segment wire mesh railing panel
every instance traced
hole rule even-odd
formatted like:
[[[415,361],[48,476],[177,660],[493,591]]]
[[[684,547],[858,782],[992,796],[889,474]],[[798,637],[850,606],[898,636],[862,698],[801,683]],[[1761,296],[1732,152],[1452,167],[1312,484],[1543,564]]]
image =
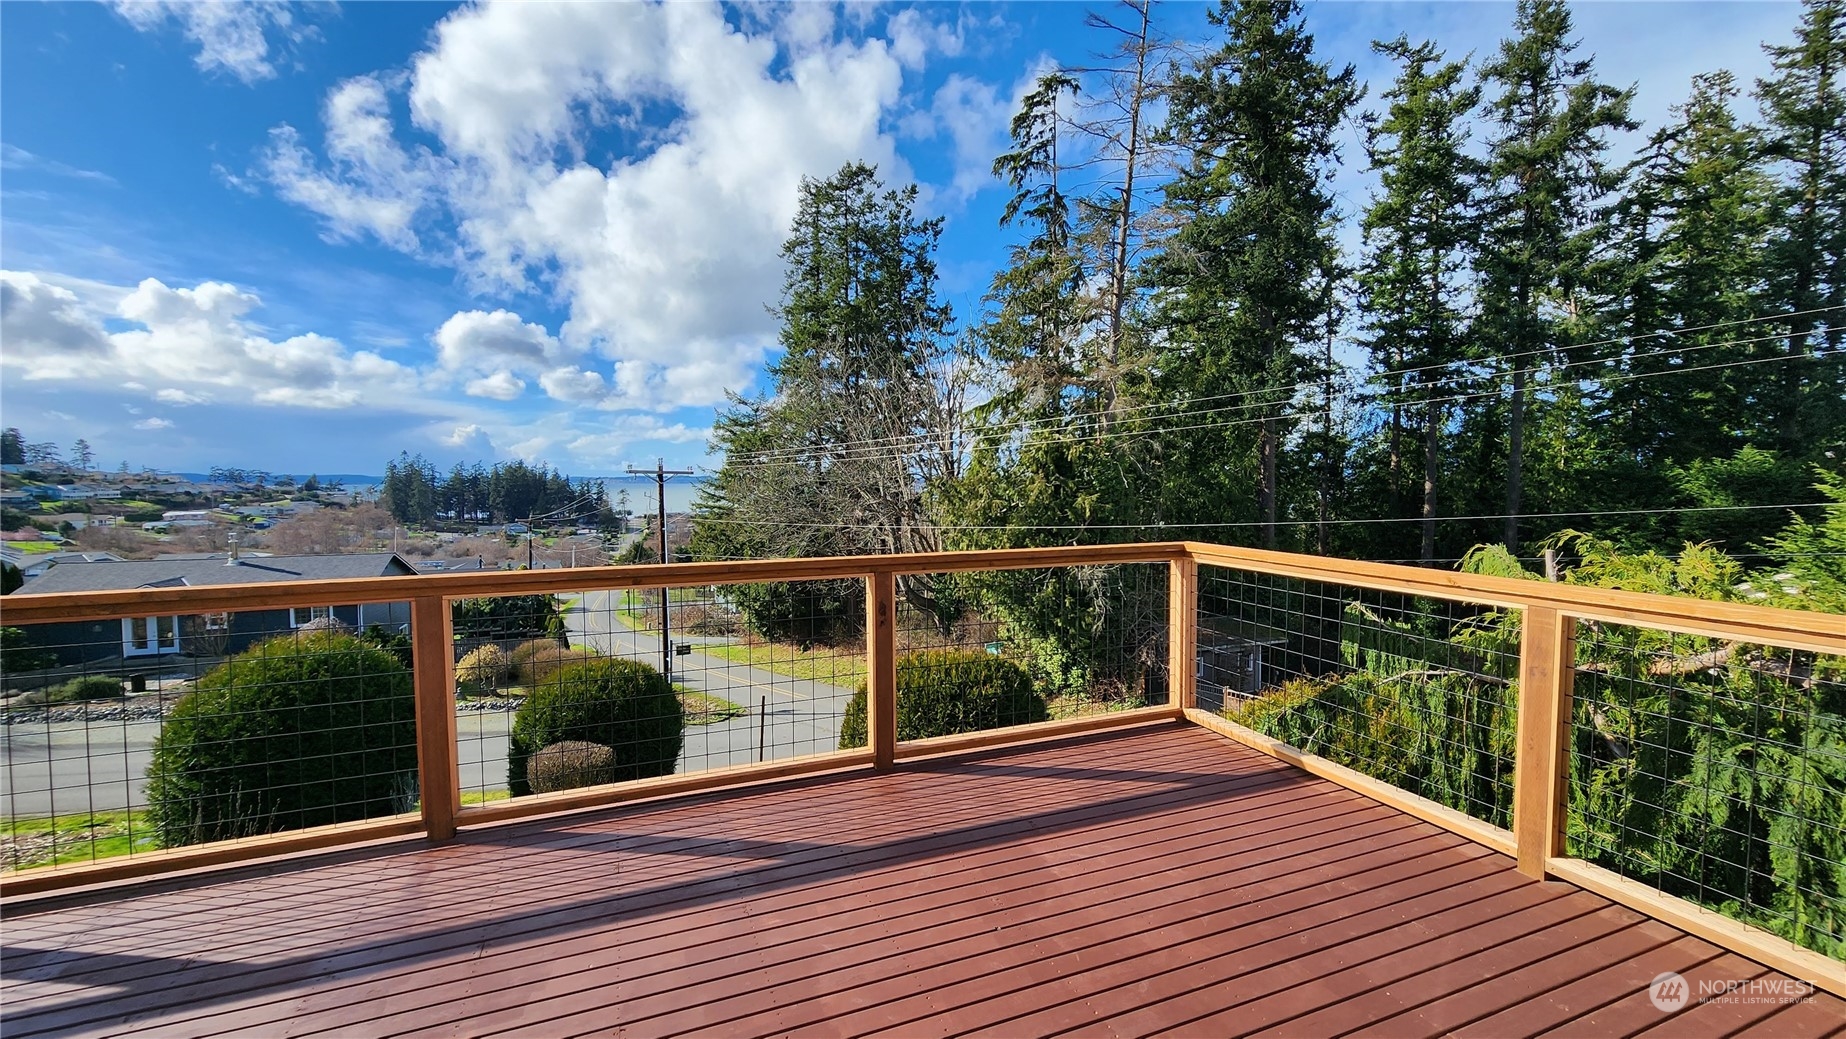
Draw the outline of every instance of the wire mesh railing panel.
[[[1581,620],[1577,625],[1567,846],[1570,854],[1837,958],[1846,958],[1846,658]]]
[[[1495,826],[1511,827],[1516,738],[1520,616],[1461,603],[1208,565],[1200,567],[1196,705],[1312,754],[1316,754]]]
[[[414,812],[418,798],[413,682],[403,603],[89,620],[9,627],[0,657],[0,800],[5,813],[0,869],[18,870],[70,864]],[[393,623],[358,625],[369,617],[385,617]]]
[[[835,751],[848,704],[864,676],[864,581],[852,580],[590,591],[562,596],[505,596],[455,602],[458,762],[463,808],[519,796],[668,775],[687,775]]]
[[[897,577],[897,739],[901,742],[1116,712],[1167,703],[1168,567],[1163,562],[941,574],[905,574]],[[841,745],[862,745],[865,735],[863,701],[856,701]]]

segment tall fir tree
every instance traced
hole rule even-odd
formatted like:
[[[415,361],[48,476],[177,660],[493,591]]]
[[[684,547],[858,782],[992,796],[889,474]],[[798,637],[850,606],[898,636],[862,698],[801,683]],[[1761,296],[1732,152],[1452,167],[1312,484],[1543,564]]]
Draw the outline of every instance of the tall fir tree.
[[[1764,119],[1763,138],[1766,156],[1777,164],[1780,182],[1767,264],[1770,300],[1790,317],[1784,364],[1770,404],[1777,429],[1777,446],[1788,452],[1811,454],[1815,448],[1846,448],[1846,364],[1840,363],[1846,341],[1846,289],[1846,1],[1807,0],[1794,43],[1765,46],[1775,71],[1756,85]]]
[[[1164,501],[1169,523],[1237,515],[1247,492],[1245,473],[1254,468],[1261,544],[1277,545],[1281,455],[1291,427],[1292,388],[1308,367],[1328,299],[1316,282],[1335,246],[1331,231],[1334,202],[1328,176],[1337,159],[1335,133],[1360,94],[1351,65],[1337,71],[1316,58],[1296,0],[1222,0],[1209,19],[1223,30],[1224,43],[1177,74],[1169,88],[1168,136],[1191,154],[1165,188],[1166,205],[1179,227],[1165,243],[1154,274],[1168,334],[1169,354],[1161,363],[1164,387],[1173,399],[1195,403],[1241,393],[1240,411],[1256,428],[1221,421],[1167,436]]]
[[[1583,277],[1596,236],[1595,205],[1616,186],[1616,176],[1605,160],[1608,131],[1633,128],[1627,114],[1632,93],[1596,81],[1591,58],[1577,58],[1570,13],[1563,0],[1518,0],[1513,34],[1482,69],[1492,126],[1482,198],[1483,244],[1479,254],[1482,339],[1506,376],[1504,543],[1515,552],[1520,544],[1520,514],[1525,507],[1528,416],[1534,375],[1566,356],[1580,316]]]
[[[1440,475],[1445,467],[1443,445],[1450,404],[1469,354],[1466,275],[1477,241],[1471,214],[1478,163],[1467,151],[1467,120],[1479,99],[1479,90],[1465,85],[1465,65],[1447,61],[1430,42],[1414,46],[1402,37],[1373,47],[1401,67],[1383,117],[1371,120],[1366,150],[1381,187],[1360,221],[1368,250],[1358,276],[1367,347],[1390,411],[1385,455],[1393,500],[1405,483],[1399,472],[1420,472],[1420,534],[1417,557],[1427,564],[1435,555]],[[1415,464],[1405,461],[1412,432],[1419,447]]]
[[[825,180],[803,181],[796,218],[782,252],[786,272],[780,317],[783,356],[768,367],[774,391],[759,400],[736,398],[718,420],[711,447],[726,459],[695,508],[695,552],[707,558],[757,557],[930,551],[941,547],[938,528],[927,513],[924,488],[953,483],[961,467],[959,377],[949,339],[950,311],[937,297],[935,255],[942,222],[916,216],[916,188],[886,189],[871,166],[855,161]],[[789,601],[785,589],[745,598],[742,605],[759,626],[823,616],[848,626],[863,590],[849,582]],[[932,613],[939,608],[934,581],[908,575],[899,590],[913,605]]]
[[[1616,450],[1633,464],[1623,484],[1653,500],[1633,504],[1666,505],[1659,473],[1698,458],[1731,454],[1749,440],[1761,443],[1775,404],[1754,388],[1756,367],[1719,367],[1764,355],[1743,323],[1762,305],[1765,242],[1772,186],[1760,168],[1753,133],[1732,111],[1738,92],[1729,72],[1695,76],[1690,96],[1630,168],[1611,228],[1617,245],[1606,281],[1620,293],[1610,330],[1627,334],[1628,344],[1600,405]]]

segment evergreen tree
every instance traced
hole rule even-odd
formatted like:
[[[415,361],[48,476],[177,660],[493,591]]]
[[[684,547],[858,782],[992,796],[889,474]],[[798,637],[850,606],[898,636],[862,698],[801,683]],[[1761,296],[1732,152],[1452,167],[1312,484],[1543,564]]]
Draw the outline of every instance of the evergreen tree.
[[[1689,101],[1675,109],[1675,120],[1652,135],[1649,147],[1631,168],[1617,218],[1618,251],[1611,269],[1622,296],[1616,327],[1631,333],[1625,355],[1606,393],[1610,432],[1622,454],[1635,462],[1634,476],[1701,458],[1729,455],[1757,435],[1775,404],[1752,390],[1755,368],[1727,369],[1717,366],[1762,356],[1762,347],[1735,340],[1753,338],[1738,324],[1752,316],[1761,299],[1763,260],[1772,185],[1758,167],[1752,131],[1737,120],[1731,106],[1738,92],[1728,72],[1695,76]],[[1697,369],[1684,377],[1668,374],[1678,369]],[[1640,481],[1658,494],[1660,481]]]
[[[1162,366],[1163,381],[1173,399],[1196,402],[1243,393],[1239,413],[1255,422],[1255,437],[1226,422],[1166,438],[1167,521],[1235,515],[1246,486],[1247,459],[1254,453],[1262,545],[1275,546],[1281,453],[1290,428],[1289,403],[1328,301],[1315,280],[1335,246],[1329,228],[1334,205],[1328,182],[1338,124],[1359,98],[1352,66],[1336,72],[1316,58],[1296,0],[1223,0],[1209,18],[1224,31],[1225,42],[1176,76],[1169,89],[1168,137],[1185,145],[1191,156],[1165,188],[1167,207],[1179,225],[1160,256],[1155,274],[1171,349]]]
[[[7,427],[0,435],[0,464],[23,465],[26,461],[23,438],[18,427]]]
[[[81,472],[88,473],[93,469],[94,461],[94,452],[87,439],[79,438],[73,446],[71,456],[72,464]]]
[[[958,376],[948,342],[950,310],[936,298],[935,252],[942,222],[915,216],[916,189],[886,190],[870,165],[852,162],[824,181],[803,181],[797,216],[782,252],[787,270],[781,309],[783,357],[769,366],[773,395],[755,400],[734,397],[715,427],[713,447],[727,457],[695,508],[695,549],[706,558],[927,551],[941,546],[924,504],[924,488],[953,481],[960,468]],[[741,603],[760,628],[774,615],[828,615],[849,626],[862,591],[854,587],[826,589],[787,610],[746,592]],[[912,576],[899,585],[906,600],[931,613],[939,607],[934,581]]]
[[[1509,550],[1518,551],[1521,512],[1526,503],[1524,475],[1531,376],[1558,360],[1576,329],[1584,273],[1595,238],[1595,204],[1616,185],[1604,157],[1608,130],[1633,128],[1627,115],[1631,94],[1595,81],[1592,59],[1575,57],[1570,14],[1562,0],[1518,0],[1513,37],[1503,41],[1499,55],[1482,69],[1492,93],[1487,106],[1493,124],[1483,201],[1484,241],[1480,254],[1481,338],[1507,374],[1504,541]]]
[[[1446,61],[1430,42],[1412,46],[1401,36],[1391,43],[1374,43],[1374,49],[1400,64],[1398,79],[1385,97],[1391,104],[1382,119],[1372,118],[1367,140],[1368,158],[1380,177],[1380,191],[1361,219],[1368,253],[1358,276],[1372,366],[1384,382],[1390,414],[1386,455],[1394,515],[1404,514],[1396,502],[1404,481],[1399,475],[1416,468],[1421,474],[1419,558],[1426,563],[1435,557],[1439,475],[1445,467],[1442,447],[1448,411],[1469,350],[1464,278],[1475,243],[1472,186],[1479,164],[1467,154],[1466,120],[1479,99],[1479,89],[1464,86],[1465,66]],[[1411,431],[1417,430],[1418,463],[1405,462]]]
[[[1846,447],[1846,366],[1838,361],[1846,341],[1846,259],[1846,1],[1808,0],[1793,44],[1766,46],[1775,73],[1756,84],[1765,123],[1763,134],[1766,155],[1779,165],[1780,181],[1767,263],[1770,299],[1790,316],[1786,352],[1792,360],[1780,367],[1780,378],[1764,403],[1774,417],[1778,445],[1786,451],[1808,453],[1820,447]]]

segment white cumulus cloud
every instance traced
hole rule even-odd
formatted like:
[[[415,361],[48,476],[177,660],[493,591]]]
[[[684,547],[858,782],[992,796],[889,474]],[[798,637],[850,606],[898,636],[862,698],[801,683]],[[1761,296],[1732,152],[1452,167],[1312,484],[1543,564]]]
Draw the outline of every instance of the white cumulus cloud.
[[[405,74],[360,76],[336,86],[323,105],[324,145],[316,154],[293,127],[277,127],[260,172],[280,194],[322,218],[333,237],[367,235],[404,252],[453,264],[478,292],[547,291],[569,311],[555,335],[501,310],[460,313],[435,336],[443,371],[503,392],[518,378],[568,402],[643,409],[715,404],[752,383],[775,337],[767,309],[781,293],[780,246],[795,212],[801,178],[828,176],[849,160],[871,160],[894,185],[911,177],[885,124],[901,105],[905,67],[960,48],[960,34],[914,14],[893,19],[893,41],[855,38],[815,5],[750,10],[728,24],[724,9],[699,4],[484,4],[458,9],[443,20]],[[958,144],[991,97],[970,89],[942,114]]]
[[[517,399],[525,389],[525,382],[507,371],[499,371],[489,376],[469,381],[465,387],[465,393],[470,396],[506,401]]]
[[[154,397],[168,404],[198,404],[219,397],[311,408],[346,408],[368,403],[399,405],[416,396],[417,375],[412,369],[367,351],[351,351],[334,339],[311,332],[276,340],[260,332],[247,317],[262,304],[258,296],[223,282],[206,282],[191,288],[174,288],[150,277],[131,290],[97,290],[95,299],[81,300],[75,292],[28,272],[0,271],[0,333],[7,343],[0,364],[29,380],[61,380],[120,390],[126,383],[166,384]],[[99,312],[138,326],[117,332],[105,331]]]

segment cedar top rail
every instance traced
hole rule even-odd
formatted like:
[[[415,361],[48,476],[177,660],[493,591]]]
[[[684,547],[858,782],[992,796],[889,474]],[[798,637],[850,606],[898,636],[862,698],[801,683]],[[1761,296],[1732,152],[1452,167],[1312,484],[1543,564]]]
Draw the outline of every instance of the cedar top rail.
[[[205,865],[220,865],[421,830],[438,842],[452,836],[457,827],[842,769],[893,766],[907,758],[1182,717],[1515,857],[1521,871],[1532,877],[1560,877],[1846,996],[1846,966],[1748,925],[1646,889],[1585,861],[1565,857],[1562,837],[1576,621],[1601,622],[1846,656],[1846,616],[1189,542],[1154,543],[514,571],[49,594],[16,593],[0,601],[0,620],[11,626],[159,615],[410,601],[413,605],[422,815],[139,855],[0,877],[5,895],[17,897]],[[448,599],[828,579],[859,579],[867,584],[868,628],[869,748],[463,809],[457,788]],[[1513,831],[1497,829],[1335,764],[1291,749],[1214,715],[1192,709],[1201,565],[1524,611]],[[897,746],[895,732],[894,575],[1137,563],[1166,565],[1168,571],[1169,701],[1159,707]]]
[[[448,598],[565,593],[621,587],[636,588],[858,578],[874,573],[936,573],[1187,560],[1279,576],[1462,601],[1501,608],[1547,607],[1580,619],[1743,641],[1760,641],[1812,652],[1846,655],[1846,616],[1671,596],[1189,542],[1150,542],[1112,545],[600,567],[531,571],[508,571],[47,594],[16,593],[0,600],[0,615],[11,625],[122,618],[132,616],[401,601],[432,596]]]
[[[1780,608],[1512,578],[1186,542],[1185,553],[1202,564],[1247,570],[1273,575],[1438,598],[1509,609],[1548,608],[1578,619],[1741,641],[1755,641],[1826,654],[1846,654],[1846,616]]]
[[[613,587],[640,588],[859,578],[875,573],[937,573],[1130,563],[1163,563],[1187,557],[1184,543],[1166,542],[975,551],[592,567],[528,571],[502,571],[211,586],[190,586],[47,594],[14,593],[0,601],[7,624],[34,624],[160,614],[403,601],[421,597],[463,598],[600,591]]]

